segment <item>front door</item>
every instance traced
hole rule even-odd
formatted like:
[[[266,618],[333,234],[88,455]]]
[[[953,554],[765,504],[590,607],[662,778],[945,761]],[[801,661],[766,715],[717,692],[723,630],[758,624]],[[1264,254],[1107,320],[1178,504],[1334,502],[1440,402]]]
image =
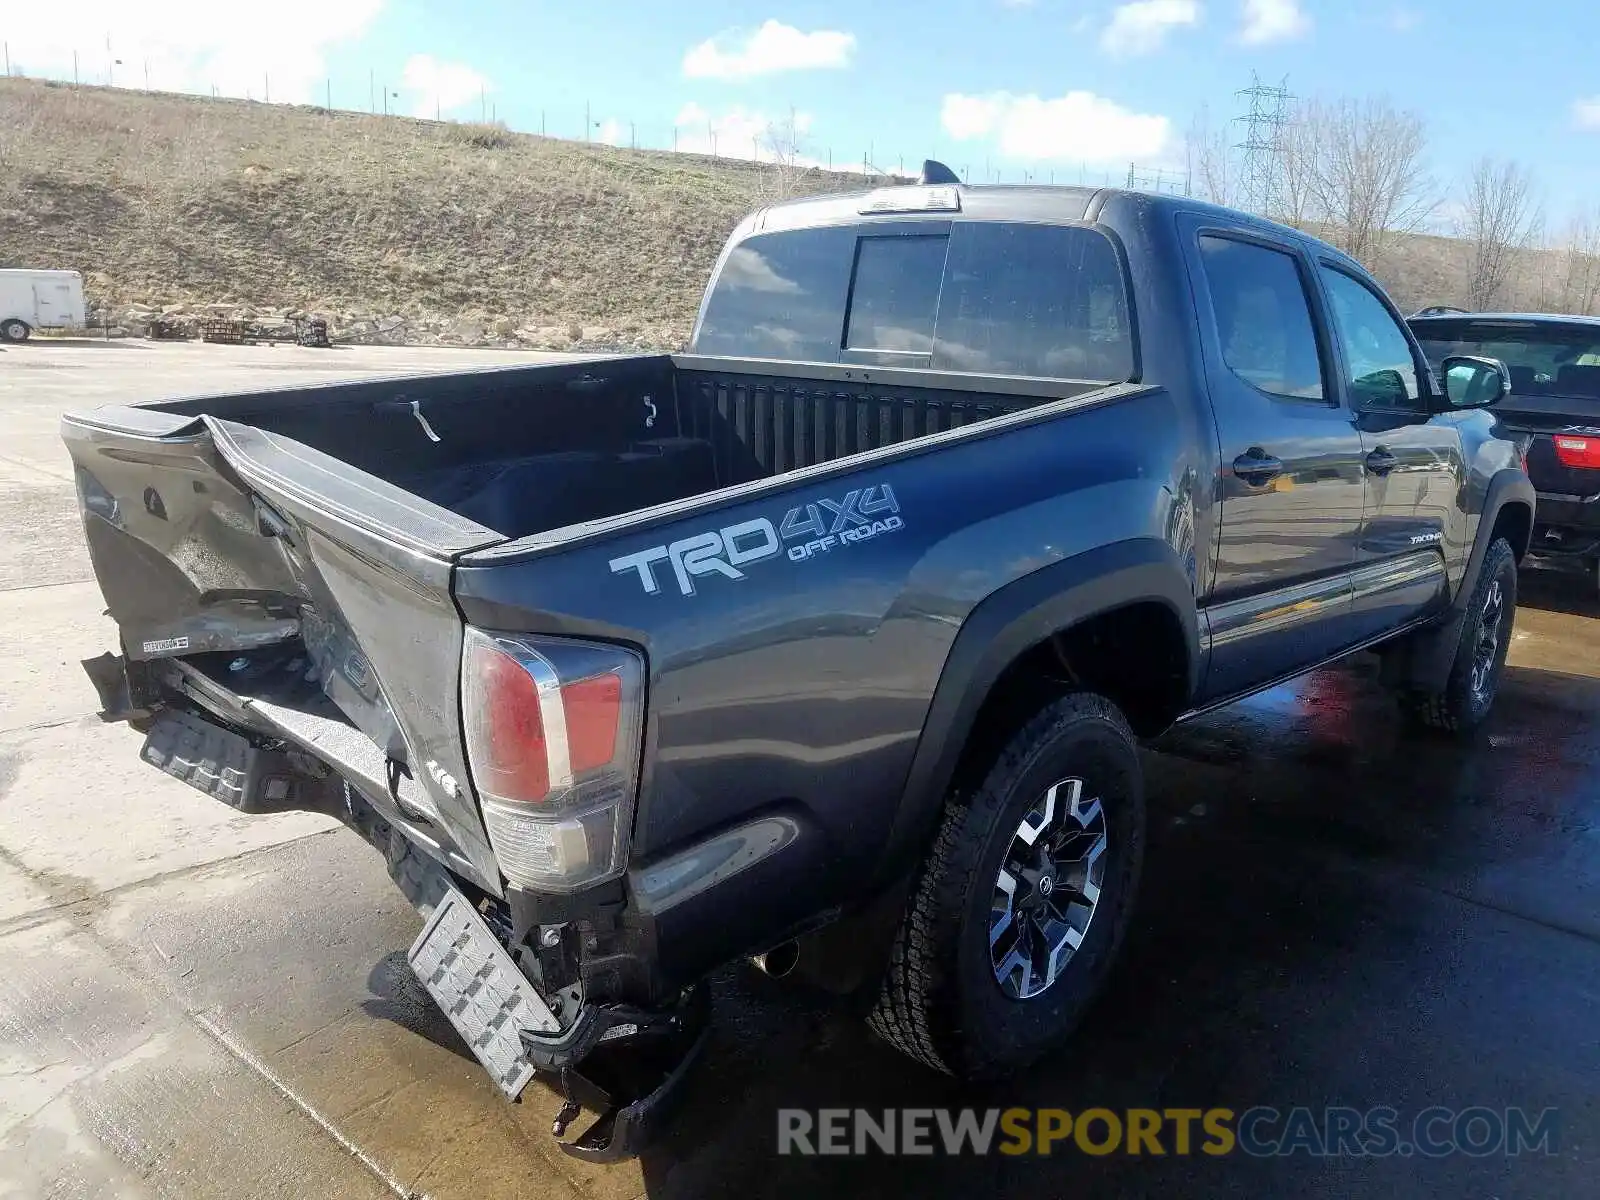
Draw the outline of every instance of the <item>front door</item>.
[[[1309,260],[1296,242],[1250,231],[1208,228],[1204,218],[1194,217],[1185,238],[1220,449],[1220,517],[1213,586],[1204,611],[1211,655],[1202,694],[1207,701],[1221,700],[1311,665],[1341,649],[1348,635],[1351,572],[1363,515],[1362,443],[1354,421],[1332,380],[1334,358]]]
[[[1367,282],[1327,262],[1318,267],[1340,350],[1340,384],[1361,431],[1366,489],[1366,511],[1352,583],[1352,617],[1361,640],[1393,630],[1427,613],[1446,599],[1446,557],[1463,560],[1471,546],[1451,546],[1446,539],[1461,533],[1461,524],[1450,521],[1466,478],[1457,419],[1447,414],[1429,419],[1426,369],[1396,313]]]

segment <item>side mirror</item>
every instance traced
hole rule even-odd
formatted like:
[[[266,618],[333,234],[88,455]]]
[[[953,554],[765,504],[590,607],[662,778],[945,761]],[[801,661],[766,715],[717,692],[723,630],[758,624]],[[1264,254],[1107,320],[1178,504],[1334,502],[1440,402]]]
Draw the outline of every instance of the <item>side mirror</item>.
[[[1502,361],[1493,358],[1474,356],[1451,356],[1443,359],[1440,369],[1448,410],[1481,408],[1493,405],[1509,393],[1511,385],[1509,373]]]

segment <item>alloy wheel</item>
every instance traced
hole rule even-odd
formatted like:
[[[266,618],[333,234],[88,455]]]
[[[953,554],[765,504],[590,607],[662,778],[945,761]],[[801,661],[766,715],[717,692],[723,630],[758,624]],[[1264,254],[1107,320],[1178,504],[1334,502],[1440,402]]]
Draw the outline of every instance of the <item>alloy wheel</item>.
[[[1506,609],[1501,580],[1495,579],[1489,588],[1480,617],[1471,670],[1470,682],[1474,699],[1480,703],[1487,699],[1493,679],[1501,641]]]
[[[1050,988],[1082,943],[1099,906],[1109,844],[1106,818],[1099,798],[1084,799],[1084,780],[1070,777],[1054,784],[1024,817],[1013,836],[995,882],[989,929],[990,958],[995,978],[1004,994],[1014,1000],[1030,1000]]]

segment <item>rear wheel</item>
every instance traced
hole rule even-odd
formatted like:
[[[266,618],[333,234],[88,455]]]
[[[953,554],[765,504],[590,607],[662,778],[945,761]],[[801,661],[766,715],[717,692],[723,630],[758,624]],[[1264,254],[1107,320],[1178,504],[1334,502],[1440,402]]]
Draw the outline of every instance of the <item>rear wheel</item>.
[[[1068,696],[1044,709],[1013,737],[970,800],[951,800],[893,947],[885,984],[869,1023],[902,1052],[936,1069],[968,1078],[996,1077],[1019,1070],[1069,1036],[1103,982],[1119,947],[1130,915],[1142,861],[1145,827],[1142,775],[1133,736],[1116,706],[1097,695]]]
[[[0,322],[0,340],[11,342],[23,342],[29,337],[31,330],[28,324],[20,319],[13,318]]]
[[[1515,555],[1508,541],[1499,537],[1488,547],[1473,595],[1469,598],[1460,638],[1446,684],[1438,691],[1411,690],[1401,695],[1401,703],[1413,720],[1428,728],[1463,734],[1475,729],[1491,712],[1502,676],[1515,614],[1518,582]]]

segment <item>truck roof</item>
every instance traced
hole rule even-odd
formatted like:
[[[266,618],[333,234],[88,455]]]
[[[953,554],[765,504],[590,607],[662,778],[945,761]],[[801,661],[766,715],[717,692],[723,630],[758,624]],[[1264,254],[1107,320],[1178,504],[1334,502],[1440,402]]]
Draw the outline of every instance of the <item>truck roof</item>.
[[[1600,317],[1578,314],[1522,313],[1455,312],[1412,317],[1407,321],[1414,326],[1426,325],[1457,326],[1468,324],[1488,324],[1501,323],[1523,325],[1600,327]]]
[[[1316,247],[1318,253],[1364,271],[1356,261],[1314,235],[1268,219],[1185,196],[1123,188],[1035,184],[939,184],[897,183],[878,188],[813,196],[779,202],[753,213],[743,233],[748,234],[874,219],[902,220],[922,216],[984,221],[1080,221],[1095,218],[1109,206],[1127,204],[1153,215],[1182,212],[1211,215],[1231,226],[1254,227]],[[918,193],[953,192],[959,199],[959,209],[909,208]],[[908,207],[874,211],[864,208],[867,199],[892,198],[895,193],[905,193]]]

